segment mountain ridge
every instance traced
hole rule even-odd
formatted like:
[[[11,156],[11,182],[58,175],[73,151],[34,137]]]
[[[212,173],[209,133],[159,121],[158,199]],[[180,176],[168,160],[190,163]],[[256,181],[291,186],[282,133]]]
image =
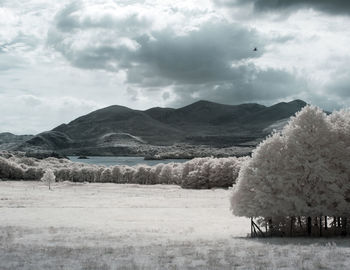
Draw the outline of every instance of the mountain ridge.
[[[147,110],[134,110],[127,107],[116,105],[109,106],[89,113],[73,120],[66,124],[62,124],[49,131],[44,132],[37,135],[20,145],[18,149],[25,149],[53,150],[70,154],[90,153],[97,154],[104,152],[118,154],[121,150],[124,154],[132,148],[133,153],[147,145],[166,146],[177,144],[183,144],[196,145],[201,144],[216,147],[228,147],[262,138],[267,135],[266,128],[278,121],[290,117],[307,104],[301,100],[296,100],[289,102],[281,102],[270,106],[266,106],[255,103],[248,103],[236,105],[229,105],[202,100],[177,109],[171,108],[154,107]]]

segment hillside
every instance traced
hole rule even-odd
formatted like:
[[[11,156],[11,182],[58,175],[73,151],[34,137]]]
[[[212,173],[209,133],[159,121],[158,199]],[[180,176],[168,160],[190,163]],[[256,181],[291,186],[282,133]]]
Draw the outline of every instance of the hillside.
[[[7,132],[3,132],[5,133],[0,133],[0,150],[10,150],[13,148],[14,148],[19,144],[23,143],[28,140],[34,137],[33,135],[17,135]]]
[[[41,150],[53,150],[67,154],[135,154],[139,151],[147,150],[149,145],[168,146],[175,144],[185,144],[194,145],[199,144],[217,147],[226,147],[235,146],[262,138],[267,135],[267,128],[277,122],[293,115],[307,104],[299,99],[288,103],[279,103],[269,107],[257,104],[225,105],[207,101],[199,101],[178,109],[156,107],[144,111],[136,110],[116,105],[97,110],[74,120],[67,124],[63,124],[50,131],[40,133],[23,144],[18,148],[24,150],[33,148]]]

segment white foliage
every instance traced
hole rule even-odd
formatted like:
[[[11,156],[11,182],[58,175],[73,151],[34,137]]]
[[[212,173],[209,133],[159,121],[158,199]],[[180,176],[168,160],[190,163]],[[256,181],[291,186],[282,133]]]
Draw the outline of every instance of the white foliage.
[[[238,158],[232,157],[230,158],[197,158],[187,162],[183,164],[182,175],[182,181],[181,186],[188,188],[203,188],[224,187],[228,187],[234,184],[241,166],[241,163],[247,159],[245,158]]]
[[[51,189],[51,184],[55,182],[55,176],[52,170],[51,169],[47,169],[44,174],[42,178],[41,177],[41,181],[42,181],[48,184],[50,191]]]
[[[348,111],[336,112],[328,116],[319,108],[312,106],[306,106],[296,115],[280,133],[275,133],[262,142],[253,153],[251,158],[242,166],[238,177],[237,184],[231,199],[231,207],[234,215],[253,217],[261,216],[266,217],[291,216],[346,216],[350,211],[350,116]]]
[[[159,179],[159,183],[162,183],[169,184],[173,182],[174,173],[173,172],[173,164],[171,163],[167,164],[164,164],[160,172]]]
[[[122,182],[122,178],[123,176],[121,171],[120,166],[114,166],[112,170],[112,179],[114,183],[120,183]]]
[[[154,166],[140,165],[132,167],[123,165],[114,166],[110,167],[72,162],[68,160],[52,158],[47,158],[43,160],[23,157],[23,154],[17,152],[17,155],[9,155],[6,157],[0,157],[0,178],[18,180],[22,179],[31,180],[40,180],[46,170],[51,169],[54,173],[57,181],[88,182],[134,183],[137,184],[175,184],[187,188],[200,188],[229,187],[234,183],[241,165],[245,158],[197,158],[184,163],[178,163],[158,164]]]
[[[112,179],[112,172],[110,168],[105,168],[102,172],[100,180],[100,182],[104,183],[108,183],[113,182]]]

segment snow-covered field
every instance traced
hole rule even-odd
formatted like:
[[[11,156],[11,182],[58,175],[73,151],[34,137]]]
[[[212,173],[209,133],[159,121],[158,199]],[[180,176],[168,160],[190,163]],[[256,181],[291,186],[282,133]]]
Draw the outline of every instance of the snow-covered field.
[[[174,186],[159,185],[151,186],[107,184],[79,184],[67,182],[56,183],[51,192],[42,182],[4,182],[0,183],[0,270],[12,269],[73,269],[207,269],[350,269],[350,239],[334,238],[327,239],[285,238],[253,239],[245,237],[250,231],[249,220],[232,216],[229,210],[229,190],[187,190]]]

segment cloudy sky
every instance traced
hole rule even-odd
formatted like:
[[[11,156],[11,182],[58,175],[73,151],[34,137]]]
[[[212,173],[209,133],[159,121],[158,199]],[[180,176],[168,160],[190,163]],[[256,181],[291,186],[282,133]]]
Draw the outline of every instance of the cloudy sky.
[[[350,99],[350,34],[350,1],[344,0],[278,0],[195,0],[179,1],[157,0],[88,0],[84,1],[62,0],[0,0],[0,132],[10,131],[16,134],[37,133],[54,127],[96,109],[115,104],[127,106],[136,109],[145,109],[156,106],[169,107],[180,107],[202,99],[228,104],[255,102],[267,105],[299,98],[328,110],[336,109],[348,106]]]

